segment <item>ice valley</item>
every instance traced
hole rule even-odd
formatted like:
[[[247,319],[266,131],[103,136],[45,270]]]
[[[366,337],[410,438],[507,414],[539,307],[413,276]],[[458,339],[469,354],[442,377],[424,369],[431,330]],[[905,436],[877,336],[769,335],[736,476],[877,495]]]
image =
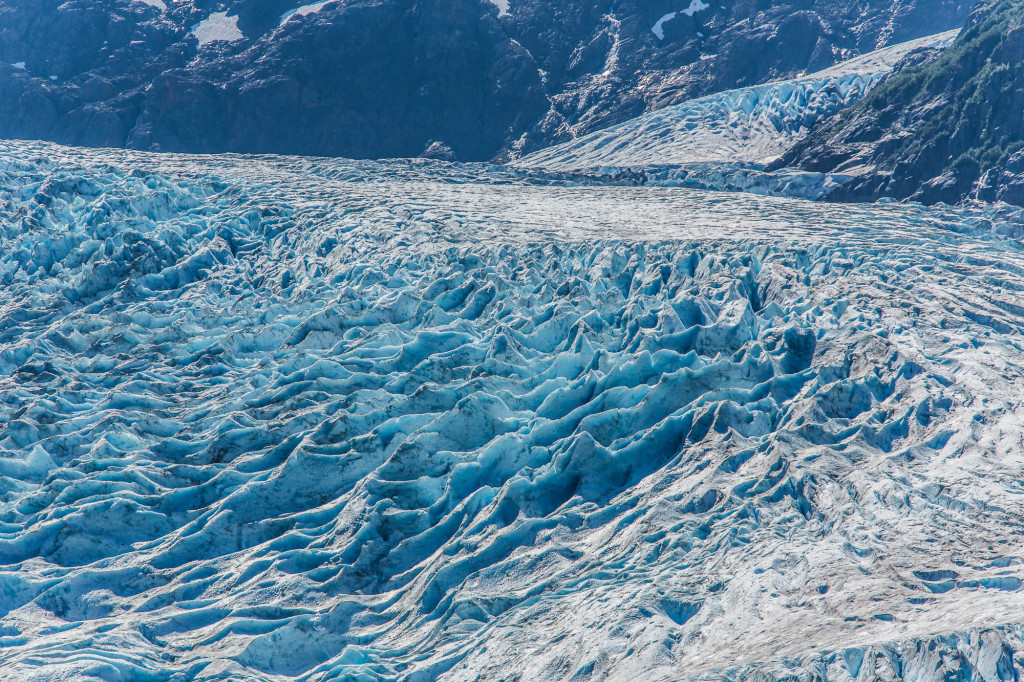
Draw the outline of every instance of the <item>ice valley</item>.
[[[17,680],[633,680],[778,678],[1009,680],[1023,667],[1024,404],[1024,257],[1020,215],[1010,210],[880,205],[840,206],[776,197],[572,178],[532,171],[428,162],[365,162],[267,157],[184,157],[0,141],[0,672]]]

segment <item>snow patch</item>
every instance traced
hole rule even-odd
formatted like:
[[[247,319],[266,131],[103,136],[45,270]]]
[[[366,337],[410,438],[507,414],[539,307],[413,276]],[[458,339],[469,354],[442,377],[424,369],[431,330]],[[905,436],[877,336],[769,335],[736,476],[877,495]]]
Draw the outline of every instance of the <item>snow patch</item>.
[[[229,17],[226,11],[211,14],[208,18],[195,25],[190,32],[197,38],[200,47],[216,41],[234,42],[243,39],[243,35],[238,26],[238,16]]]
[[[664,24],[673,19],[680,13],[684,14],[691,18],[695,13],[707,9],[711,6],[699,0],[691,0],[690,5],[685,9],[678,12],[671,12],[664,15],[652,26],[651,30],[659,40],[664,40]]]
[[[675,18],[678,12],[671,12],[664,15],[653,25],[651,30],[659,40],[664,40],[664,31],[663,27],[664,23]]]
[[[691,18],[695,13],[707,9],[711,6],[701,0],[691,0],[689,7],[681,12]]]
[[[156,8],[161,11],[166,11],[167,6],[163,0],[136,0],[150,6]]]
[[[318,12],[327,5],[338,0],[324,0],[326,1],[301,6],[285,13],[281,16],[280,27],[293,17],[310,15]]]
[[[11,65],[14,69],[19,70],[26,70],[26,62],[22,61],[18,62],[11,63]]]
[[[510,3],[509,0],[489,0],[492,4],[499,8],[499,17],[510,15],[509,14]]]

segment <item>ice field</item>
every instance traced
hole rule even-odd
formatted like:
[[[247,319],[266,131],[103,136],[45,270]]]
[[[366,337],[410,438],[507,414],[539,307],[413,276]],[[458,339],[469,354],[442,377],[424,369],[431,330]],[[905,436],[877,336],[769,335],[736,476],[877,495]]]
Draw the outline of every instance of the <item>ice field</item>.
[[[1009,209],[830,204],[761,196],[436,162],[359,162],[271,157],[184,157],[0,141],[0,678],[15,680],[560,680],[801,679],[1016,680],[1024,663],[1024,367],[1024,218]]]

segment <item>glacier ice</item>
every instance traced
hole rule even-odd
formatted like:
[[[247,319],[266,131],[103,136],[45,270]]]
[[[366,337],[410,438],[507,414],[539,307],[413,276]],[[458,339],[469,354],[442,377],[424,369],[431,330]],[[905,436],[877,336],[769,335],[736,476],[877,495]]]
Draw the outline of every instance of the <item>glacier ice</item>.
[[[369,162],[271,157],[191,157],[0,142],[0,637],[0,669],[8,679],[192,680],[753,679],[1015,679],[1021,666],[1022,494],[1022,218],[1011,210],[890,205],[844,206],[695,189],[422,161]]]
[[[841,63],[822,71],[792,79],[717,93],[654,111],[605,129],[530,154],[516,161],[516,166],[542,168],[553,171],[576,171],[602,167],[636,167],[712,163],[766,163],[778,157],[802,137],[816,123],[855,103],[913,50],[929,47],[946,47],[959,32],[952,31],[887,47]],[[653,31],[661,32],[660,20]]]

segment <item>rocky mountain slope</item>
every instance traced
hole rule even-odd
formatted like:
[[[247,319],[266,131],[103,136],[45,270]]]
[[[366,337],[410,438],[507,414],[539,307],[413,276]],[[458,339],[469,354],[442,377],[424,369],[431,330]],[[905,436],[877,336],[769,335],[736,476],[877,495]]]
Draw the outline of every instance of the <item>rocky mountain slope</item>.
[[[669,0],[621,0],[599,5],[558,0],[419,0],[339,0],[299,6],[299,0],[0,0],[0,137],[47,139],[72,144],[199,152],[238,151],[376,157],[425,155],[477,160],[517,156],[692,97],[826,67],[842,58],[961,25],[970,10],[970,0],[868,1],[854,5],[816,0],[714,2]]]
[[[820,121],[855,103],[909,55],[921,50],[941,49],[951,43],[958,33],[954,30],[880,49],[820,71],[792,79],[725,91],[664,108],[627,121],[530,154],[513,163],[517,166],[558,171],[576,171],[614,167],[648,171],[654,166],[675,166],[705,163],[760,165],[773,161],[790,148]]]
[[[616,0],[587,14],[562,10],[563,4],[546,0],[527,0],[520,4],[514,2],[504,26],[510,35],[529,50],[546,74],[545,82],[552,106],[546,117],[522,139],[524,150],[531,151],[597,130],[663,107],[724,90],[753,85],[822,69],[842,60],[886,46],[960,27],[974,1],[922,0],[846,3],[829,0],[742,0],[727,2],[692,0]]]
[[[819,126],[775,164],[779,167],[797,167],[807,170],[854,173],[857,177],[830,195],[835,200],[869,200],[881,197],[952,203],[966,199],[1024,204],[1024,3],[1017,0],[988,0],[975,8],[964,31],[948,50],[923,63],[909,64],[872,91],[862,102]]]

